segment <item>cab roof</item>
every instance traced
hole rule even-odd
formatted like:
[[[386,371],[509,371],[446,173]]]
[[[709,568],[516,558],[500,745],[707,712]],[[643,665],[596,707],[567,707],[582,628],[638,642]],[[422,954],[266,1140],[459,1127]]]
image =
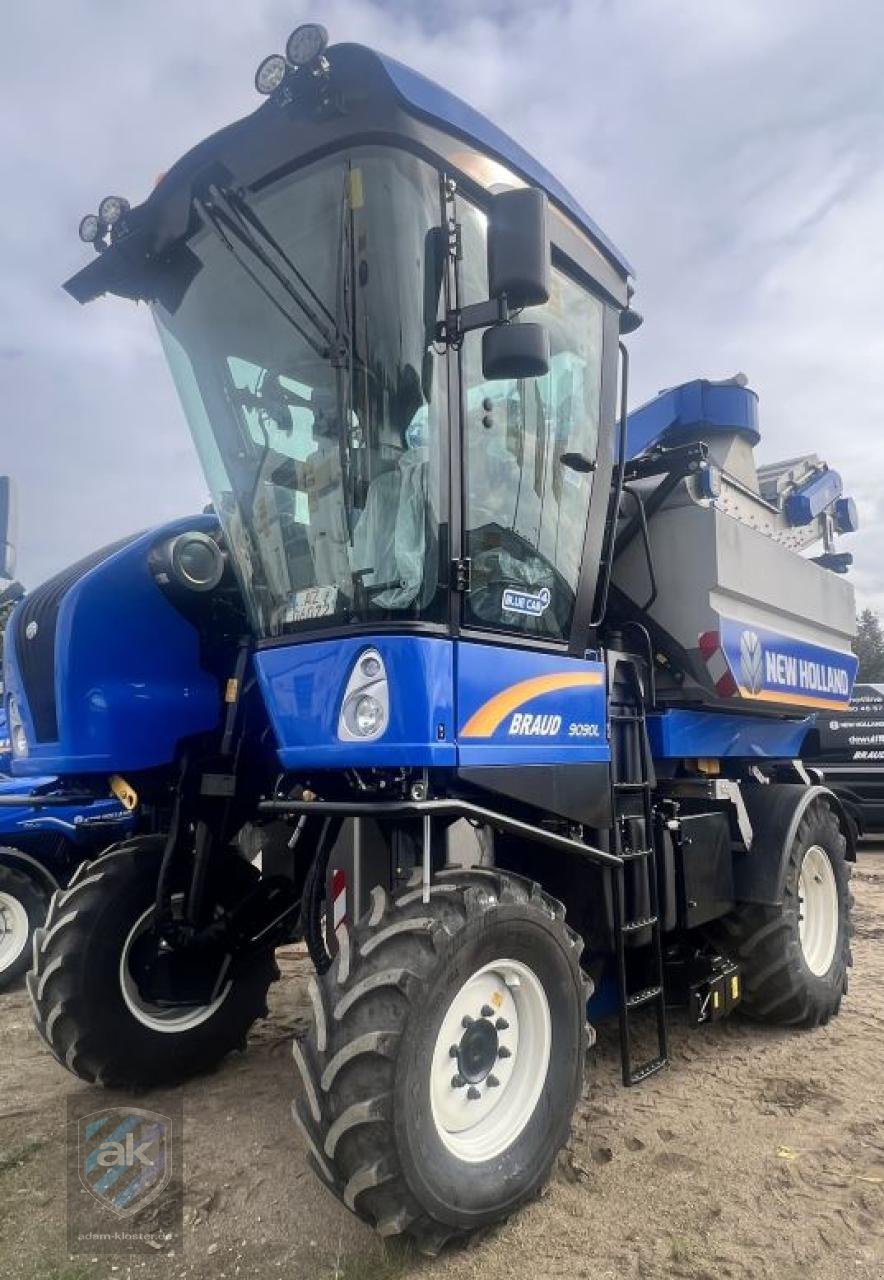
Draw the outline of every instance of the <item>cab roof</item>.
[[[333,109],[322,115],[311,100],[311,78],[305,76],[300,93],[283,105],[271,97],[246,116],[199,142],[173,165],[142,204],[132,208],[116,230],[109,247],[67,281],[64,287],[77,301],[86,302],[108,291],[127,297],[146,297],[145,282],[153,264],[161,260],[174,242],[184,239],[192,228],[192,196],[207,172],[222,169],[244,186],[260,183],[303,157],[346,144],[348,135],[419,140],[421,130],[456,136],[498,161],[531,185],[539,186],[588,238],[622,281],[634,274],[631,265],[560,182],[515,141],[475,109],[445,89],[392,58],[361,45],[344,42],[327,49]]]
[[[378,57],[400,97],[415,111],[476,144],[480,149],[495,156],[534,185],[543,188],[607,254],[626,276],[634,276],[635,272],[627,259],[564,186],[541,164],[513,139],[481,113],[446,89],[385,54],[377,53]]]

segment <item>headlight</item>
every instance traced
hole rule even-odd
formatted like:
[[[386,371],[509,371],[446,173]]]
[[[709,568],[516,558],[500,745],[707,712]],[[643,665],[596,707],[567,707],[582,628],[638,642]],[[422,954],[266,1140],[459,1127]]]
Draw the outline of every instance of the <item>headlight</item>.
[[[27,758],[29,754],[29,746],[23,721],[14,697],[10,697],[8,704],[8,716],[11,746],[13,755],[21,759]]]
[[[346,687],[339,716],[338,735],[342,741],[365,741],[379,738],[387,727],[389,720],[389,688],[383,661],[377,650],[369,649],[362,652],[354,665]]]
[[[176,581],[194,591],[205,592],[213,590],[219,583],[224,574],[225,562],[223,553],[212,538],[201,532],[194,531],[178,535],[169,546],[169,556],[173,575]]]
[[[358,734],[365,736],[370,736],[376,733],[383,721],[383,711],[379,702],[369,694],[364,694],[356,701],[353,713],[354,726]]]

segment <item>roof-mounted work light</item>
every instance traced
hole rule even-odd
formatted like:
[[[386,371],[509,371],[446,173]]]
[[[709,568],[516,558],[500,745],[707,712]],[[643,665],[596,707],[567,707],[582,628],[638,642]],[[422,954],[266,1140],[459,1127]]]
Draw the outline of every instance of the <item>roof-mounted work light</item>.
[[[130,210],[130,204],[126,199],[118,196],[107,196],[101,201],[98,211],[99,220],[108,228],[112,227]]]
[[[88,214],[81,219],[78,230],[79,238],[85,243],[95,243],[99,236],[101,229],[100,221],[97,215],[93,214]]]
[[[323,55],[328,43],[328,33],[325,27],[319,24],[309,23],[298,26],[288,38],[285,55],[275,54],[269,55],[260,63],[255,76],[255,86],[258,93],[264,96],[276,96],[276,101],[282,105],[288,99],[285,88],[289,74],[304,68],[313,76],[324,80],[330,67]]]
[[[255,87],[258,93],[267,96],[275,92],[283,82],[289,69],[289,65],[284,56],[277,54],[267,56],[260,64],[255,75]]]
[[[328,44],[329,37],[326,28],[320,24],[308,23],[297,26],[289,36],[286,46],[286,57],[291,65],[298,68],[315,63],[322,55]]]

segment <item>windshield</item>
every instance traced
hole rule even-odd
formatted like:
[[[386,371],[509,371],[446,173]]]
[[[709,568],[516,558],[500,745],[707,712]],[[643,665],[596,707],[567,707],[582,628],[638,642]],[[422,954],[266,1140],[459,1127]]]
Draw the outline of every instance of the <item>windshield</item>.
[[[204,228],[191,240],[186,288],[174,312],[155,304],[158,327],[259,637],[342,623],[444,617],[438,565],[447,564],[446,527],[442,521],[442,462],[447,420],[445,366],[431,343],[441,293],[437,232],[440,221],[439,173],[403,151],[362,148],[318,162],[249,196],[214,186],[197,206]]]

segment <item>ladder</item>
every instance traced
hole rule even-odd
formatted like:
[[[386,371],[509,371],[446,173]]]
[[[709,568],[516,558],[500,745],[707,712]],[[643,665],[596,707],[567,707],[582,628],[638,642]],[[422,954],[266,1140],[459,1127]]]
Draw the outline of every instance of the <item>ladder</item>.
[[[618,991],[619,1026],[623,1083],[628,1087],[635,1085],[661,1070],[668,1062],[668,1038],[664,984],[659,893],[652,802],[653,787],[643,705],[639,699],[633,706],[612,704],[610,717],[612,742],[620,749],[612,751],[613,791],[613,851],[621,858],[621,864],[611,870],[612,899]],[[650,1007],[656,1015],[657,1055],[639,1065],[634,1065],[633,1023],[636,1013]],[[648,986],[630,990],[627,968],[627,941],[646,930],[650,931]],[[648,900],[647,911],[627,919],[627,871],[637,864],[644,865]],[[640,779],[617,777],[622,772],[631,773],[629,761],[639,765]],[[640,884],[642,877],[632,877]]]

